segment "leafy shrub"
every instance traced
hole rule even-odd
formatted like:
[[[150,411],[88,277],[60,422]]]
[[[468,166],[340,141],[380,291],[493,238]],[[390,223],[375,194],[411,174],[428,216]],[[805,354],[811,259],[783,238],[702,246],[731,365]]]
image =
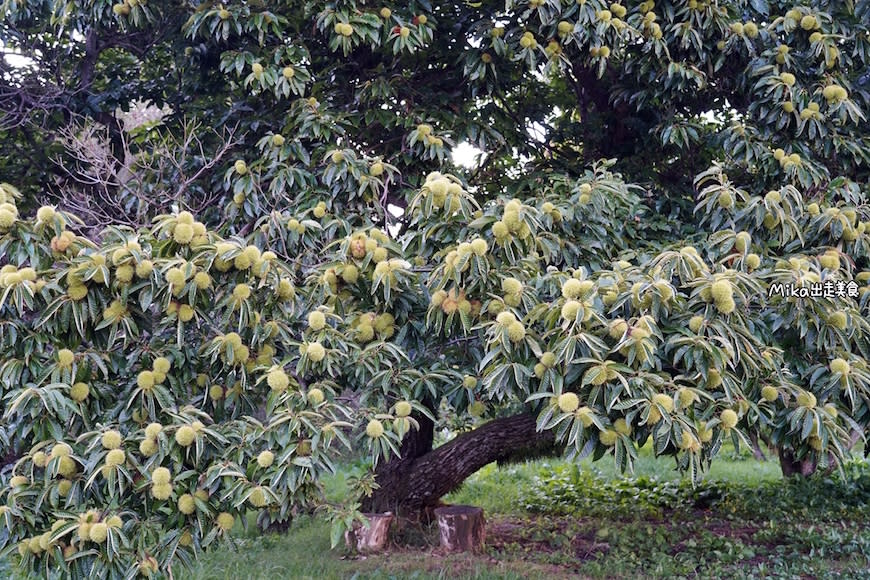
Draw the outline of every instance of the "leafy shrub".
[[[870,463],[852,460],[846,464],[842,473],[818,474],[808,478],[792,478],[785,481],[767,481],[758,483],[719,482],[706,480],[695,486],[690,480],[660,481],[654,477],[641,477],[608,479],[593,471],[580,470],[576,465],[558,467],[550,472],[539,474],[525,490],[523,501],[527,509],[534,512],[553,514],[571,514],[605,517],[615,514],[620,517],[654,517],[669,512],[711,508],[720,514],[751,520],[770,518],[796,519],[805,518],[829,521],[859,518],[870,512]]]
[[[524,502],[527,509],[534,512],[605,516],[609,514],[624,517],[647,517],[661,514],[665,510],[674,510],[695,507],[704,507],[718,502],[725,494],[727,488],[724,484],[706,481],[694,486],[690,480],[661,481],[654,477],[643,476],[628,478],[609,479],[593,471],[580,470],[576,465],[556,468],[551,474],[540,474],[528,488]]]
[[[870,466],[865,461],[852,460],[844,464],[844,471],[828,474],[818,473],[808,478],[792,478],[782,482],[766,482],[757,486],[746,484],[730,483],[722,499],[717,505],[717,509],[744,518],[768,517],[799,521],[802,517],[814,521],[833,521],[859,519],[870,514]]]
[[[286,520],[297,510],[311,505],[320,475],[330,469],[336,443],[348,443],[349,410],[335,401],[337,386],[327,378],[306,384],[297,379],[312,368],[329,368],[334,354],[314,358],[318,335],[299,340],[300,301],[295,294],[292,268],[256,240],[223,239],[186,212],[161,216],[151,229],[138,231],[110,226],[97,241],[72,234],[75,216],[43,206],[34,218],[21,217],[0,235],[0,253],[9,263],[3,268],[0,331],[0,394],[4,421],[0,433],[5,448],[21,456],[2,478],[0,553],[18,552],[22,566],[36,575],[86,577],[150,575],[176,559],[186,562],[232,529],[237,516],[249,508],[260,510],[260,525]],[[4,193],[14,200],[15,189],[5,185]]]

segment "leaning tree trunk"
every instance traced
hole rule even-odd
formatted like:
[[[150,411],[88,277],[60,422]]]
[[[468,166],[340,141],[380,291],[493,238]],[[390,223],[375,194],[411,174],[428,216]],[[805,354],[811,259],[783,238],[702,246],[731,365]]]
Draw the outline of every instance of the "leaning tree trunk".
[[[433,450],[432,445],[433,425],[421,423],[421,431],[409,434],[401,449],[402,456],[379,466],[376,472],[376,480],[380,487],[363,503],[363,512],[391,512],[406,517],[413,517],[438,504],[440,498],[461,485],[465,479],[489,463],[503,459],[531,447],[541,447],[541,443],[553,439],[552,432],[537,432],[536,427],[536,418],[534,414],[522,414],[493,420],[472,431],[461,434],[449,442]]]
[[[401,502],[396,500],[408,496],[408,475],[417,459],[432,451],[434,439],[434,422],[423,415],[415,416],[420,428],[411,430],[405,435],[400,448],[400,456],[379,464],[376,470],[376,481],[379,486],[374,492],[372,496],[363,500],[362,511],[368,513],[379,513],[390,512],[401,515],[398,508]]]

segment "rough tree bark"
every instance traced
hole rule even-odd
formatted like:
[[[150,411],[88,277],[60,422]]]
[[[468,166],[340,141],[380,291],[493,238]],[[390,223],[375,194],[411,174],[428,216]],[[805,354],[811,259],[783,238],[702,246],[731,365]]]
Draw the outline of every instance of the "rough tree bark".
[[[393,514],[381,514],[371,515],[368,516],[368,527],[364,526],[360,523],[355,523],[352,529],[345,532],[345,542],[348,547],[361,553],[379,552],[387,545],[390,526],[393,518]]]
[[[380,464],[376,471],[376,481],[380,487],[375,491],[371,497],[364,499],[362,507],[363,511],[369,513],[381,513],[389,511],[399,515],[397,499],[402,498],[408,495],[407,484],[407,476],[416,460],[430,452],[434,441],[434,423],[425,416],[414,416],[419,425],[419,429],[410,431],[405,437],[400,448],[400,457]]]
[[[799,475],[803,477],[807,477],[813,474],[816,470],[818,466],[818,461],[811,455],[799,461],[790,450],[780,448],[778,451],[780,465],[784,477],[788,478],[794,475]]]
[[[809,454],[799,461],[795,456],[791,450],[777,448],[778,457],[783,475],[786,478],[796,475],[804,477],[808,477],[819,471],[820,465],[824,465],[824,469],[821,473],[831,474],[836,470],[837,460],[833,454],[828,454],[827,460],[824,464],[818,454]],[[853,430],[850,435],[850,441],[846,448],[848,450],[852,450],[857,443],[861,440],[863,434],[859,431]],[[864,452],[865,457],[867,457],[869,445]]]
[[[752,432],[749,437],[752,444],[751,447],[754,458],[759,461],[766,461],[766,457],[759,443],[759,436],[757,432]]]
[[[429,421],[421,423],[421,431],[408,435],[401,449],[402,457],[382,464],[376,471],[376,480],[380,487],[363,504],[363,512],[390,512],[405,517],[414,517],[437,505],[441,497],[459,487],[465,479],[489,463],[497,461],[530,447],[539,447],[541,443],[553,439],[552,432],[536,432],[536,415],[528,413],[493,420],[472,431],[461,434],[449,442],[433,450],[432,445],[434,427]]]
[[[485,519],[482,509],[474,506],[450,506],[438,508],[434,510],[438,523],[440,535],[440,544],[442,549],[448,552],[467,551],[481,551],[485,543]]]

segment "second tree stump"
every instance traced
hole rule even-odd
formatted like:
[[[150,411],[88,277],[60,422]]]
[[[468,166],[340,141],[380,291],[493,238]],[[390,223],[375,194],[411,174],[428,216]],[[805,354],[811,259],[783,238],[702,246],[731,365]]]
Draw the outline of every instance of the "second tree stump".
[[[485,521],[482,508],[458,505],[456,506],[442,507],[434,510],[439,529],[441,548],[449,552],[466,551],[478,552],[482,550],[485,542]]]

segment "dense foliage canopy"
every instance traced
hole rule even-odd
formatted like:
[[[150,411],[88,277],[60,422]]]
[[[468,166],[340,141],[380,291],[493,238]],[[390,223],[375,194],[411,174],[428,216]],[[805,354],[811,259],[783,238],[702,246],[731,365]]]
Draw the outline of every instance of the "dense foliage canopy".
[[[449,485],[528,442],[499,436],[496,428],[516,429],[521,416],[576,455],[612,456],[625,469],[647,439],[697,479],[727,439],[741,446],[767,441],[797,471],[840,463],[870,424],[869,212],[870,2],[843,2],[567,2],[329,3],[13,2],[2,5],[1,50],[28,58],[0,61],[0,231],[0,444],[10,463],[0,475],[0,554],[15,554],[24,570],[79,576],[151,575],[190,558],[231,529],[236,515],[255,508],[264,526],[318,504],[318,478],[333,468],[338,452],[361,443],[377,476],[359,480],[360,502],[376,484],[387,505],[419,507],[440,497],[423,483],[434,461]],[[431,450],[434,424],[458,429],[457,448],[480,432],[492,442],[464,462]],[[164,110],[155,120],[124,126],[124,112],[144,101]],[[470,170],[453,164],[451,151],[465,141],[484,151]],[[361,505],[331,508],[340,534]],[[820,284],[821,295],[787,296],[787,288]]]

